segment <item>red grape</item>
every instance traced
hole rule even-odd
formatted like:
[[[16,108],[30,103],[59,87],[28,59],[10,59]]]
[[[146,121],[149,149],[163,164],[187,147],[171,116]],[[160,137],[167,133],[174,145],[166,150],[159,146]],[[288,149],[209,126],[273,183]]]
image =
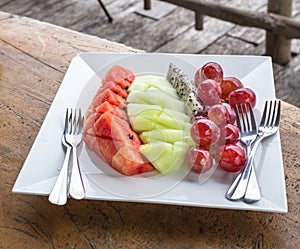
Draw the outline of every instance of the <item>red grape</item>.
[[[215,158],[221,168],[229,172],[236,172],[240,170],[245,166],[247,158],[246,157],[246,153],[244,149],[236,145],[232,144],[226,144],[226,145],[219,147],[217,151],[216,150]]]
[[[235,90],[229,94],[229,104],[233,107],[238,104],[243,104],[249,102],[251,105],[253,109],[256,103],[256,96],[254,92],[251,89],[247,88],[243,88]]]
[[[208,119],[199,119],[193,122],[193,123],[190,131],[192,139],[198,144],[205,147],[212,145],[218,142],[218,141],[220,137],[220,130],[218,126],[212,121]]]
[[[221,125],[225,125],[227,122],[228,113],[226,107],[221,104],[218,104],[211,106],[208,111],[208,118],[213,121],[219,126]]]
[[[211,167],[213,163],[213,159],[210,152],[207,148],[196,146],[197,147],[193,147],[188,153],[188,159],[187,157],[188,163],[189,165],[194,172],[199,173],[203,173],[209,170]]]
[[[223,70],[221,66],[218,63],[214,62],[211,62],[207,63],[197,70],[195,74],[194,79],[196,86],[197,86],[207,79],[212,79],[216,81],[216,82],[220,84],[222,82],[223,78]]]
[[[237,89],[244,88],[244,86],[240,80],[234,77],[228,77],[224,78],[220,85],[222,90],[222,99],[224,100],[228,100],[228,95],[233,91]]]
[[[200,98],[204,105],[210,106],[220,103],[222,93],[220,85],[214,80],[208,79],[199,84],[198,87],[198,97]]]
[[[208,111],[208,118],[213,121],[219,126],[224,125],[228,123],[234,123],[235,121],[236,116],[234,111],[232,107],[229,104],[225,103],[219,104],[217,104],[210,107]]]
[[[240,138],[240,131],[237,126],[236,126],[232,124],[226,124],[224,128],[225,138],[225,144],[234,144],[238,142]]]
[[[233,108],[227,103],[223,103],[223,107],[224,105],[227,110],[228,115],[227,118],[227,123],[229,123],[233,124],[235,122],[236,118],[236,114]]]

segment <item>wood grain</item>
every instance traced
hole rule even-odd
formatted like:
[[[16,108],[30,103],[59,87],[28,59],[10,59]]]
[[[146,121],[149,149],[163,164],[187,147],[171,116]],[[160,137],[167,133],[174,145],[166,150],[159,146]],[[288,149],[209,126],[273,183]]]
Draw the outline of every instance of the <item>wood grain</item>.
[[[291,40],[288,39],[280,34],[276,34],[272,32],[268,31],[266,33],[266,53],[267,55],[271,55],[274,60],[281,64],[284,64],[290,61],[291,55]],[[274,13],[279,14],[283,16],[291,17],[292,11],[292,0],[279,1],[277,0],[268,0],[268,12],[270,13]],[[300,26],[299,29],[300,31]]]
[[[286,37],[287,38],[300,38],[300,23],[288,17],[272,13],[265,13],[245,10],[243,9],[238,9],[219,4],[204,0],[186,0],[182,1],[178,0],[162,0],[162,1],[171,3],[195,11],[199,14],[199,13],[220,19],[226,21],[232,22],[240,25],[261,28]],[[273,2],[281,2],[277,0]]]
[[[280,130],[289,209],[287,214],[257,212],[176,206],[87,200],[81,201],[69,200],[67,205],[60,207],[52,205],[48,202],[47,197],[13,194],[11,190],[36,136],[72,58],[78,53],[90,51],[97,52],[105,51],[124,52],[140,52],[140,50],[38,21],[28,18],[20,17],[0,12],[0,30],[6,30],[0,33],[0,181],[1,194],[0,199],[0,248],[142,248],[258,248],[297,248],[300,242],[299,235],[299,193],[298,189],[300,158],[300,113],[298,108],[283,102],[282,119]]]

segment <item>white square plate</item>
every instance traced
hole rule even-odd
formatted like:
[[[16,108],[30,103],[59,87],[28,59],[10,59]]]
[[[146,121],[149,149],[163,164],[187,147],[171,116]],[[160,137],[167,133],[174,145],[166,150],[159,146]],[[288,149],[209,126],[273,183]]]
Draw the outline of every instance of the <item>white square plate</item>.
[[[158,54],[81,53],[73,59],[28,156],[24,164],[13,188],[13,192],[26,194],[49,195],[57,177],[64,158],[64,151],[60,141],[63,129],[65,111],[67,107],[79,107],[86,110],[96,92],[100,86],[101,79],[111,66],[118,64],[131,70],[136,74],[145,74],[149,73],[166,74],[170,62],[174,63],[180,67],[192,78],[197,68],[210,61],[214,61],[220,64],[223,68],[225,76],[234,76],[240,79],[246,87],[253,89],[257,96],[255,111],[255,118],[259,121],[265,101],[275,99],[275,93],[271,58],[263,56],[231,56],[209,55]],[[140,176],[126,177],[114,171],[107,165],[92,155],[83,145],[80,152],[79,160],[81,165],[86,191],[86,199],[140,202],[217,208],[264,211],[286,213],[287,209],[286,193],[279,132],[275,136],[265,139],[257,151],[255,165],[263,196],[259,202],[252,204],[247,204],[241,201],[230,201],[223,197],[235,175],[218,169],[211,175],[205,179],[191,173],[179,179],[176,174],[171,176]]]

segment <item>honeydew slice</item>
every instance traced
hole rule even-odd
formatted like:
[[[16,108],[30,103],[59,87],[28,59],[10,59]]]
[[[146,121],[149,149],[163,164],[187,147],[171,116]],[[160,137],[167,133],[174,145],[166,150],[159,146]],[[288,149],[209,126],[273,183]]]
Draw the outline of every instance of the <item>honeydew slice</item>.
[[[158,127],[165,129],[167,128],[172,129],[180,129],[178,130],[184,129],[186,123],[182,120],[178,120],[173,117],[165,112],[161,112],[160,110],[152,109],[145,109],[145,110],[134,116],[129,116],[129,118],[131,125],[135,130],[136,132],[141,131],[157,129],[155,128]],[[149,123],[153,123],[154,124],[149,124]]]
[[[179,100],[169,97],[164,93],[156,89],[151,89],[153,90],[145,92],[141,91],[134,91],[136,90],[131,91],[126,100],[128,104],[129,103],[149,104],[150,105],[159,105],[163,108],[166,108],[172,110],[176,110],[176,111],[184,113],[185,111],[185,107],[184,103]]]
[[[155,113],[157,113],[158,111],[159,115],[165,110],[161,107],[162,106],[156,105],[143,104],[135,103],[128,103],[127,106],[127,114],[129,117],[138,115],[146,110],[151,110]]]
[[[149,143],[156,142],[160,141],[170,143],[172,144],[179,141],[183,141],[185,136],[185,134],[184,130],[168,129],[162,129],[160,130],[155,130],[145,131],[140,134],[139,135],[139,136],[143,142],[144,143]]]
[[[147,83],[141,82],[133,82],[129,88],[128,91],[130,92],[135,90],[136,91],[145,91],[145,92],[151,88],[154,88],[163,92],[169,96],[176,99],[180,99],[179,98],[175,89],[172,87],[161,85],[151,85]]]
[[[133,82],[132,84],[138,83],[140,82],[145,83],[152,86],[160,86],[171,87],[173,88],[171,84],[164,76],[152,75],[145,75],[141,76],[137,76]]]
[[[173,144],[159,141],[157,142],[149,143],[141,145],[139,148],[142,153],[153,165],[160,173],[167,174],[172,173],[178,170],[182,166],[186,159],[186,154],[189,147],[188,143],[182,142],[176,142]]]
[[[127,106],[127,114],[129,117],[137,115],[143,115],[144,112],[148,114],[146,115],[153,115],[150,113],[152,113],[159,116],[161,115],[165,116],[166,115],[173,117],[176,120],[187,122],[190,122],[190,117],[184,113],[176,111],[177,110],[172,110],[165,108],[163,109],[161,106],[157,105],[142,104],[136,103],[128,103]]]

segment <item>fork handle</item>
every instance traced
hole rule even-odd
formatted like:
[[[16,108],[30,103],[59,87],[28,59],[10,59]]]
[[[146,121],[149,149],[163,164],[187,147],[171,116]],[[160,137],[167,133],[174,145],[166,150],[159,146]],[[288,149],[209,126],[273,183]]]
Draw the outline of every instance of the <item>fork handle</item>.
[[[249,180],[245,195],[244,194],[243,201],[250,204],[259,201],[261,198],[261,194],[260,187],[258,183],[257,178],[254,167],[252,165],[252,169],[251,171]]]
[[[78,161],[77,152],[77,147],[75,146],[73,146],[73,161],[71,174],[69,192],[70,196],[75,199],[79,200],[84,198],[85,196],[85,191],[81,174]]]
[[[64,161],[54,186],[48,198],[49,201],[54,204],[61,205],[65,205],[67,201],[67,197],[68,193],[67,189],[68,185],[68,166],[70,157],[71,147],[67,147],[67,148]]]
[[[254,172],[252,164],[253,164],[254,156],[259,144],[263,138],[263,135],[262,137],[258,137],[256,141],[254,143],[251,151],[249,154],[248,160],[244,169],[241,174],[240,179],[239,181],[234,181],[234,183],[236,183],[235,187],[230,186],[230,187],[226,194],[226,198],[232,200],[237,200],[243,198],[246,192],[249,181],[251,174],[252,170]],[[255,173],[251,176],[257,181]],[[257,191],[261,192],[259,187],[258,186]]]

